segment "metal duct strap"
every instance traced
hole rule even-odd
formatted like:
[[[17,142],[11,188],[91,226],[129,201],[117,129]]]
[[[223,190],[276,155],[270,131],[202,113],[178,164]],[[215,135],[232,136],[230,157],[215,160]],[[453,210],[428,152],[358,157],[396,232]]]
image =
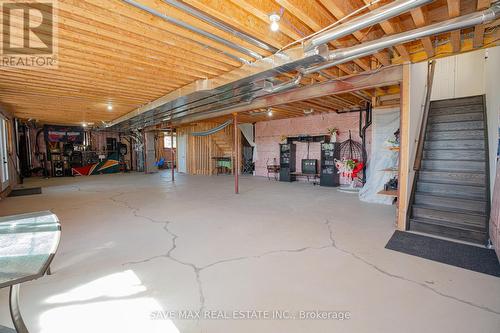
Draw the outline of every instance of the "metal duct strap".
[[[233,121],[231,120],[229,120],[224,123],[212,129],[206,131],[200,132],[194,132],[189,135],[200,137],[201,136],[208,136],[216,133],[222,130],[233,123]]]

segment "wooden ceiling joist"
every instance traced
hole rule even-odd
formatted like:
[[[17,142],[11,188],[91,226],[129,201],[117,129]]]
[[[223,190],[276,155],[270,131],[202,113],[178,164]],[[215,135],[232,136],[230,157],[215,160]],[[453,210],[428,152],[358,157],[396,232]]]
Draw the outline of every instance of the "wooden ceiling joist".
[[[474,48],[478,48],[482,46],[484,42],[484,35],[485,29],[484,25],[479,25],[475,27],[474,31],[473,44]],[[477,0],[477,10],[481,10],[485,9],[489,7],[491,3],[491,0]]]
[[[337,21],[343,19],[347,14],[345,10],[342,7],[346,8],[347,6],[352,7],[344,2],[342,5],[338,5],[338,2],[334,0],[320,0],[321,4],[335,17]],[[390,65],[390,60],[388,55],[384,52],[378,52],[373,55],[381,64],[386,65]],[[353,32],[353,35],[359,43],[368,40],[366,34],[360,31]],[[353,8],[349,8],[349,11],[352,12],[356,9]],[[375,37],[381,37],[379,35]]]
[[[455,30],[450,33],[450,40],[453,52],[459,52],[461,48],[461,31],[459,30]],[[449,17],[452,18],[460,16],[460,0],[447,0],[447,4],[448,12]]]
[[[411,15],[416,26],[418,28],[425,26],[427,23],[427,19],[423,9],[421,8],[417,8],[411,11]],[[426,37],[421,39],[422,44],[424,49],[427,54],[428,57],[434,57],[435,53],[433,45],[431,40],[430,37]]]

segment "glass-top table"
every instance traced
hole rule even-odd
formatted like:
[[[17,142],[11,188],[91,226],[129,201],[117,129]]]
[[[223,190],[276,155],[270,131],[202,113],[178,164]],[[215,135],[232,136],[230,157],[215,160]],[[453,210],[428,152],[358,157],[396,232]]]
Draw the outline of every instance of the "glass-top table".
[[[0,288],[10,287],[10,293],[9,297],[11,316],[17,332],[20,333],[28,332],[21,316],[19,309],[19,285],[24,282],[40,278],[47,273],[57,250],[59,243],[61,230],[59,221],[56,215],[48,211],[30,213],[10,216],[0,217]]]

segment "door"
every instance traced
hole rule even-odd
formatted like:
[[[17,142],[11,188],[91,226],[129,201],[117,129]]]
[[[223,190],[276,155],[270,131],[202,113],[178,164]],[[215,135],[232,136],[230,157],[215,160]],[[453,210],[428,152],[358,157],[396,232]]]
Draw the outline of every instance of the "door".
[[[184,133],[183,135],[178,135],[177,140],[177,151],[178,159],[177,164],[178,172],[185,173],[187,172],[186,158],[187,142],[187,137]]]
[[[9,183],[8,155],[7,152],[7,122],[4,118],[0,117],[0,190],[3,191],[8,187]]]

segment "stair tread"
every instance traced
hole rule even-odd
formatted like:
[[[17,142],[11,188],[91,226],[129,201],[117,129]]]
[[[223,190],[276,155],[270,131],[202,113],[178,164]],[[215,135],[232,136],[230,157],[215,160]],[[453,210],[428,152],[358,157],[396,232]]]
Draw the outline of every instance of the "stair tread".
[[[445,161],[450,162],[454,161],[463,163],[464,162],[486,162],[486,159],[465,160],[461,159],[448,159],[430,158],[424,158],[421,160],[434,161]]]
[[[412,208],[412,218],[426,218],[436,220],[443,221],[450,224],[457,224],[465,226],[470,226],[480,228],[485,228],[487,221],[487,216],[483,214],[484,215],[474,214],[468,214],[460,212],[456,212],[452,211],[426,207],[421,207],[413,205]]]
[[[460,150],[467,151],[481,151],[485,152],[485,149],[483,148],[451,148],[447,149],[443,148],[428,148],[424,147],[424,151],[435,151],[439,150],[444,151],[451,151],[449,150],[456,151],[462,151]],[[458,140],[454,140],[452,141],[456,141]],[[481,139],[480,141],[482,141]]]
[[[421,223],[432,224],[441,226],[449,228],[467,231],[478,232],[476,233],[486,234],[487,231],[486,226],[482,228],[475,226],[467,225],[463,225],[458,223],[452,222],[448,222],[434,219],[417,217],[414,217],[410,218],[410,223]]]
[[[467,170],[453,170],[453,171],[437,169],[428,169],[424,170],[420,170],[420,172],[429,173],[453,173],[474,174],[485,174],[483,173],[479,173],[475,171]]]
[[[436,100],[431,101],[431,107],[435,107],[437,106],[442,107],[446,107],[451,108],[455,106],[460,106],[479,105],[483,105],[484,101],[484,99],[482,95],[477,95],[479,96],[471,96],[455,98],[448,99]]]
[[[430,133],[434,133],[451,132],[455,132],[474,131],[480,131],[485,129],[485,127],[477,127],[479,128],[470,129],[464,130],[466,129],[458,129],[460,130],[454,129],[439,129],[432,128],[426,130],[427,134]],[[466,139],[459,139],[462,140],[468,140]],[[476,140],[482,140],[480,139],[475,139]],[[471,139],[471,140],[475,140],[473,139]]]
[[[457,162],[466,163],[483,162],[483,163],[487,160],[467,160],[455,159],[451,159],[449,160],[445,160],[448,162],[456,161]],[[428,158],[424,158],[421,160],[432,161],[443,161],[442,159]]]
[[[454,116],[458,116],[477,115],[481,115],[485,114],[481,111],[477,111],[475,112],[459,113],[455,113],[441,114],[437,115],[429,114],[430,121],[433,118],[437,117]],[[435,123],[454,123],[473,122],[482,122],[485,120],[469,119],[458,120],[454,119],[450,119],[450,120],[439,121]],[[435,122],[430,122],[433,123]]]
[[[485,184],[476,184],[478,185],[467,183],[454,183],[452,184],[444,182],[437,180],[420,180],[420,178],[417,182],[421,183],[430,184],[436,184],[450,186],[462,186],[478,188],[485,188]]]
[[[462,199],[472,199],[487,200],[487,192],[485,186],[478,186],[464,185],[448,184],[428,182],[417,182],[416,190],[422,193],[426,193]]]
[[[412,207],[421,208],[438,211],[442,212],[455,213],[466,215],[470,215],[477,216],[486,217],[488,216],[484,213],[480,213],[476,211],[471,211],[469,210],[452,208],[440,206],[435,206],[423,204],[413,204]]]
[[[448,129],[428,129],[427,132],[431,132],[435,133],[442,132],[458,132],[475,131],[480,131],[485,129],[483,128],[477,128],[479,129],[466,130]],[[462,139],[465,140],[470,140],[468,139]],[[478,140],[480,139],[476,139],[474,140]]]
[[[451,196],[432,194],[428,192],[416,191],[415,192],[416,195],[420,195],[432,197],[441,198],[449,200],[456,200],[460,201],[461,200],[470,201],[474,201],[479,203],[488,202],[488,200],[484,199],[480,199],[476,198],[472,199],[468,198],[450,197]]]
[[[435,115],[429,114],[429,124],[443,124],[463,122],[469,122],[484,121],[484,112],[473,112],[471,113],[449,114],[443,114]]]

